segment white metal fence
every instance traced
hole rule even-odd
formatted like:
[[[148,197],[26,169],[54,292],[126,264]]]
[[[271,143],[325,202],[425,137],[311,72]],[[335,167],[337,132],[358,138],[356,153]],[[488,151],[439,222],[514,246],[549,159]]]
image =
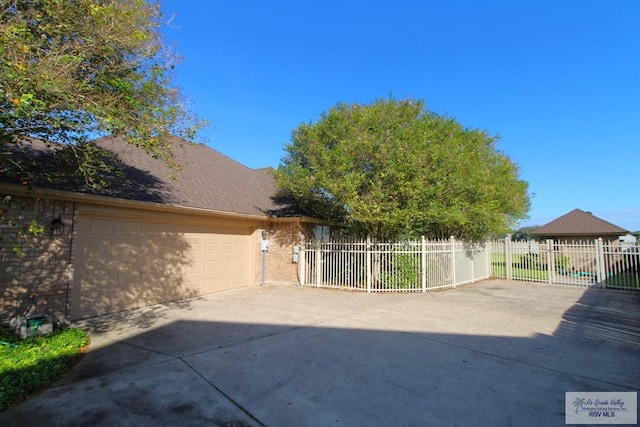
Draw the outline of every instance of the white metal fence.
[[[601,239],[581,242],[560,242],[549,240],[544,242],[526,241],[513,241],[505,240],[488,242],[488,246],[491,253],[491,276],[508,279],[540,282],[554,284],[566,284],[584,286],[595,286],[620,289],[640,290],[640,244],[626,244],[619,241],[605,242]]]
[[[490,256],[485,244],[470,244],[452,239],[443,241],[428,241],[424,238],[416,241],[407,241],[396,243],[380,243],[369,240],[359,240],[345,239],[326,242],[310,242],[302,247],[300,263],[300,277],[303,285],[358,290],[370,292],[425,292],[429,290],[450,288],[490,277]]]
[[[302,285],[356,290],[371,292],[425,292],[431,290],[444,289],[493,277],[544,283],[640,290],[640,245],[617,242],[604,242],[600,239],[589,242],[556,242],[550,239],[544,242],[500,240],[487,242],[483,244],[471,244],[456,240],[432,241],[424,239],[392,243],[347,239],[327,241],[308,242],[302,246],[300,261],[300,277]]]

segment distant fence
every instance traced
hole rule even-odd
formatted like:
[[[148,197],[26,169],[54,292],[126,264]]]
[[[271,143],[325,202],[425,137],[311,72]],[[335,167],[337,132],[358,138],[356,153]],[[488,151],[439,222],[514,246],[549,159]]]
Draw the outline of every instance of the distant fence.
[[[548,240],[543,242],[527,241],[512,241],[507,239],[488,243],[491,254],[491,276],[500,278],[558,284],[565,284],[583,286],[597,286],[605,288],[640,290],[640,245],[624,243],[619,241],[605,242],[601,239],[581,242],[577,241],[563,242]]]
[[[483,243],[467,243],[453,239],[437,241],[423,239],[398,242],[377,242],[370,240],[338,239],[327,241],[313,241],[304,243],[300,254],[300,281],[303,286],[334,288],[371,292],[423,292],[448,288],[494,277],[544,283],[640,290],[640,245],[617,242],[604,242],[600,239],[589,242],[557,242],[550,240],[544,242],[500,240]]]
[[[424,239],[391,243],[366,240],[343,239],[326,242],[309,242],[302,246],[300,264],[300,277],[303,285],[322,287],[347,289],[371,292],[425,292],[431,290],[444,289],[488,278],[490,274],[490,255],[485,244],[470,244],[452,239],[441,241],[428,241]]]

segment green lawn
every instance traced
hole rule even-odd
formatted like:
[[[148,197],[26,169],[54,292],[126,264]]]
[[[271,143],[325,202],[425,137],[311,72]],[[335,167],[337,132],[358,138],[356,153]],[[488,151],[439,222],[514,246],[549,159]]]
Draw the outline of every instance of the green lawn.
[[[529,279],[537,281],[548,281],[548,271],[543,269],[529,268],[524,268],[520,266],[520,254],[513,255],[512,270],[512,277],[515,279]],[[491,253],[492,275],[499,277],[506,277],[506,262],[504,253]]]
[[[0,413],[11,406],[24,400],[58,380],[80,359],[88,343],[88,337],[85,331],[77,329],[62,329],[48,336],[38,336],[22,339],[8,328],[0,327]]]
[[[512,277],[515,279],[528,279],[538,281],[548,281],[549,277],[548,271],[544,270],[532,269],[520,268],[512,267]]]
[[[636,289],[640,288],[640,274],[633,272],[624,272],[613,275],[609,277],[605,280],[605,287],[616,287],[625,288]]]
[[[609,276],[605,281],[605,286],[613,288],[640,289],[640,274],[630,271]],[[523,268],[518,266],[518,260],[520,260],[515,254],[512,270],[512,277],[515,279],[527,279],[544,282],[549,280],[549,272],[545,269]],[[491,253],[491,271],[493,276],[500,277],[506,277],[506,266],[505,255],[502,253]],[[562,282],[561,275],[556,275],[557,282]],[[566,277],[576,280],[575,276],[570,275]],[[585,276],[586,282],[590,276]]]
[[[502,277],[506,277],[506,270],[505,253],[491,253],[491,272],[493,276]]]

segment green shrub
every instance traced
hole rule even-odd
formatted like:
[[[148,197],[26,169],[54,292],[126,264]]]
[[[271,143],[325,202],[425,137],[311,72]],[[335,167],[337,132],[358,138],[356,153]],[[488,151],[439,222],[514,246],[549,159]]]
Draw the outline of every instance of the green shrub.
[[[47,336],[38,336],[22,339],[10,329],[0,327],[0,392],[0,412],[36,393],[61,378],[64,373],[79,360],[88,342],[88,335],[82,330],[65,328]]]
[[[420,281],[418,276],[419,272],[419,259],[415,254],[409,253],[394,253],[392,257],[392,261],[382,276],[382,281],[385,287],[389,289],[406,289],[416,286]]]
[[[514,256],[514,263],[516,267],[527,269],[532,269],[536,270],[540,269],[544,269],[544,265],[539,254],[533,253],[524,254],[517,256],[519,257]]]

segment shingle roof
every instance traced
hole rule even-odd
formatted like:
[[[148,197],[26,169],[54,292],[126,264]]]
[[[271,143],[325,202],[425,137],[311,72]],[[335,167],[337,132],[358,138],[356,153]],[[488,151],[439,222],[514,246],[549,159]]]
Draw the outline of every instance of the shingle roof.
[[[287,206],[278,205],[272,199],[277,189],[271,169],[251,169],[211,148],[202,144],[192,144],[177,139],[174,145],[174,156],[181,169],[176,171],[169,169],[166,163],[162,160],[154,158],[142,149],[127,143],[121,137],[105,137],[94,141],[95,145],[116,155],[123,170],[124,179],[112,182],[110,186],[100,189],[94,189],[78,180],[61,182],[46,185],[46,187],[78,192],[102,195],[127,199],[199,208],[224,212],[264,216],[268,216],[287,211]],[[26,145],[26,155],[37,159],[37,164],[45,168],[55,168],[51,164],[55,159],[50,148],[41,142],[33,141]],[[170,178],[173,172],[177,179]]]
[[[586,212],[579,209],[574,210],[548,223],[532,232],[531,234],[537,236],[590,236],[597,235],[601,236],[622,235],[628,233],[628,231],[602,219],[595,216],[589,212]]]

